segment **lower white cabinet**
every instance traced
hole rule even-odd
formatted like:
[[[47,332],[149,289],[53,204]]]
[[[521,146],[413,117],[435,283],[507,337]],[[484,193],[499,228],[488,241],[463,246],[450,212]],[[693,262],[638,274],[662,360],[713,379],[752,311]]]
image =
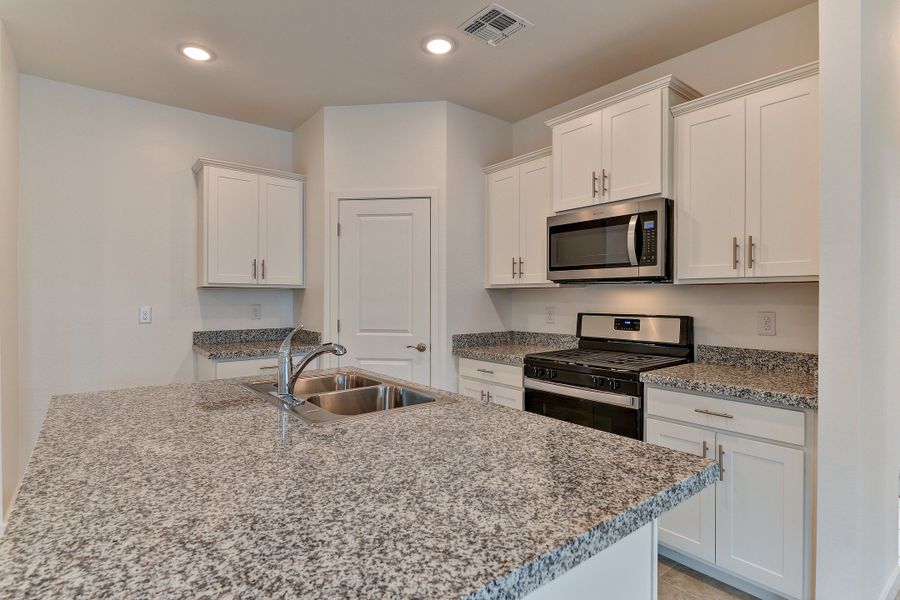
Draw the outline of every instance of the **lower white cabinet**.
[[[196,361],[196,381],[202,381],[240,377],[250,377],[254,376],[275,378],[277,359],[272,357],[224,360],[214,360],[207,357],[198,355]],[[293,358],[295,367],[302,358],[304,354],[295,354]],[[308,368],[313,369],[318,368],[319,362],[317,358]]]
[[[720,481],[660,517],[659,542],[681,553],[701,560],[749,582],[790,598],[804,598],[805,488],[805,449],[748,437],[749,433],[741,431],[715,431],[716,424],[675,423],[668,420],[673,395],[683,396],[686,404],[701,396],[648,387],[646,439],[650,443],[718,460],[722,471]],[[769,411],[771,420],[777,420],[781,413],[788,423],[797,416],[797,411],[743,404],[710,397],[710,401]]]
[[[523,379],[523,368],[515,366],[468,359],[460,359],[458,386],[459,393],[463,395],[490,403],[498,404],[519,410],[523,409],[524,396]]]

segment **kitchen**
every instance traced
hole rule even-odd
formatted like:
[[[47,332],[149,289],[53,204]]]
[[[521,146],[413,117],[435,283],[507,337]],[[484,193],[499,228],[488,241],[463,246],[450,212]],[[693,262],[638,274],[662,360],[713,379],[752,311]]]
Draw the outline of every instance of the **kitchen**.
[[[260,27],[294,33],[295,50],[321,37],[327,8],[309,2],[307,20],[283,7],[261,17],[245,7],[195,12],[166,3],[130,12],[99,1],[83,10],[5,2],[1,116],[14,142],[4,149],[4,282],[0,343],[4,537],[0,575],[12,597],[41,593],[23,574],[63,559],[57,550],[26,541],[47,534],[48,522],[32,516],[57,502],[69,519],[96,513],[113,517],[121,538],[97,524],[58,543],[116,544],[156,520],[191,516],[200,536],[218,520],[201,518],[219,496],[203,495],[194,513],[178,489],[252,485],[254,464],[265,498],[301,500],[318,519],[317,502],[336,502],[341,494],[301,461],[317,438],[323,463],[365,499],[367,492],[406,507],[400,466],[420,475],[424,502],[462,528],[483,526],[474,515],[492,514],[504,524],[486,549],[457,541],[458,556],[488,556],[482,572],[456,571],[418,595],[520,597],[575,576],[574,563],[626,556],[613,536],[591,537],[594,525],[631,514],[641,497],[659,497],[626,532],[659,536],[663,557],[757,597],[894,597],[897,476],[893,387],[890,308],[896,295],[891,265],[893,205],[870,201],[894,193],[880,136],[892,135],[895,58],[876,53],[896,10],[887,4],[772,2],[759,16],[747,5],[715,9],[698,29],[671,7],[636,8],[630,15],[663,37],[656,47],[599,35],[585,64],[564,31],[603,8],[577,3],[566,17],[525,1],[501,6],[527,25],[494,46],[458,28],[483,6],[433,7],[400,20],[410,29],[389,43],[363,26],[331,57],[280,56]],[[554,454],[525,456],[539,437],[549,452],[574,435],[573,459],[610,461],[610,474],[642,454],[639,445],[527,411],[526,354],[584,348],[643,337],[646,315],[685,316],[677,344],[690,352],[670,377],[639,374],[643,437],[690,433],[671,454],[657,454],[658,481],[634,476],[616,486]],[[309,368],[364,369],[386,390],[410,380],[437,398],[456,391],[467,397],[327,426],[343,434],[333,439],[263,400],[225,378],[273,376],[281,340],[299,323],[307,328],[293,339],[295,360],[323,341],[342,344],[347,355],[323,354]],[[545,220],[654,196],[672,200],[662,221],[633,210],[615,234],[651,242],[646,223],[654,222],[658,267],[671,258],[671,270],[648,283],[613,283],[577,275],[569,282],[554,282]],[[780,513],[755,510],[753,490],[729,486],[735,443],[748,454],[751,442],[776,453],[786,487]],[[564,462],[555,482],[583,482],[565,528],[556,531],[525,502],[554,460]],[[327,588],[338,596],[413,596],[438,559],[407,569],[355,563],[386,588]],[[659,118],[630,123],[654,145],[605,146],[617,124],[615,108],[655,93]],[[374,485],[364,458],[385,436],[409,440],[428,464],[411,463],[392,447],[396,479]],[[656,189],[623,189],[619,159],[654,156]],[[733,369],[781,370],[776,382],[739,380],[698,388],[704,366]],[[666,585],[668,562],[634,561],[634,581],[653,582],[652,596],[692,591]],[[327,520],[319,529],[289,528],[282,539],[308,558],[336,547],[301,542],[337,530]],[[806,83],[809,91],[771,124],[757,99]],[[89,475],[55,459],[66,456],[122,478],[120,486],[83,487]],[[274,89],[242,94],[255,64],[298,75],[268,82]],[[709,113],[723,126],[700,148],[679,143]],[[255,208],[230,213],[224,180],[259,195]],[[591,539],[571,562],[533,559],[581,535]],[[677,548],[674,515],[706,534],[693,551]],[[410,511],[394,542],[421,546],[411,516],[439,531],[435,518]],[[539,66],[556,39],[569,45],[571,70]],[[793,272],[775,274],[766,254],[776,241],[796,258]],[[464,519],[464,495],[433,499],[430,481],[452,483],[479,505]],[[725,553],[724,531],[747,536],[749,527],[760,533],[742,555]],[[378,38],[399,76],[355,52]],[[143,485],[126,476],[155,456],[168,467]],[[353,66],[382,77],[335,77],[340,91],[328,95],[323,75]],[[170,586],[143,593],[164,596],[210,583],[172,574]],[[501,592],[486,585],[525,572],[553,574]],[[476,470],[433,447],[433,439],[487,461]],[[178,54],[180,43],[206,45],[213,60],[200,64]],[[485,348],[527,346],[529,352],[485,363]],[[104,567],[67,561],[64,576],[97,577]],[[449,38],[450,53],[431,56],[420,47],[430,35]],[[156,578],[191,542],[144,555],[161,559]],[[310,488],[276,478],[285,467],[308,475]],[[779,173],[775,188],[754,186],[753,170]],[[581,122],[602,133],[566,139],[565,127]],[[109,503],[78,507],[79,490],[92,490]],[[435,424],[465,409],[470,429]],[[428,93],[404,87],[403,68],[418,76]],[[202,435],[204,424],[217,424],[232,445]],[[192,474],[181,465],[202,456],[211,471]],[[146,503],[157,507],[141,525],[129,513]],[[507,509],[490,500],[498,485],[510,489]],[[118,33],[100,25],[107,10],[123,21]],[[323,585],[341,585],[340,571],[319,571]],[[401,7],[369,16],[385,28]],[[595,314],[613,315],[610,329],[598,334]],[[221,514],[242,515],[241,491]],[[341,452],[356,458],[355,467],[330,462]],[[277,446],[276,414],[290,417]],[[732,415],[726,426],[696,409]],[[477,78],[504,72],[506,87]],[[533,87],[535,77],[553,75],[554,86]],[[677,486],[691,472],[691,499]],[[158,505],[166,497],[181,511],[170,514]],[[83,41],[71,23],[96,32]],[[73,588],[47,587],[44,594],[65,595]],[[356,507],[344,525],[367,514]],[[779,531],[782,556],[770,547]],[[121,403],[122,421],[107,413]],[[740,102],[742,114],[721,113]]]

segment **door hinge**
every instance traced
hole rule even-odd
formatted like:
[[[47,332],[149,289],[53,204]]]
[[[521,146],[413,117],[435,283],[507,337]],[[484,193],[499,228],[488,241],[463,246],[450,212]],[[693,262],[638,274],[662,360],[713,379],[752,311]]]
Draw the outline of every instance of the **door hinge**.
[[[340,321],[338,318],[337,323],[337,333],[340,333]]]
[[[341,225],[339,221],[337,224],[337,236],[340,236],[341,234]]]

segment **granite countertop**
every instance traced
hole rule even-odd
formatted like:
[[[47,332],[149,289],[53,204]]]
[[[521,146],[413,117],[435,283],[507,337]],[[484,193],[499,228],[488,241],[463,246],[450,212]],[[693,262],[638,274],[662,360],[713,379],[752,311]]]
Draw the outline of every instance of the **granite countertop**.
[[[459,357],[513,365],[524,365],[524,355],[529,354],[577,347],[577,338],[571,335],[539,333],[515,331],[494,332],[454,335],[452,345],[453,353]]]
[[[641,381],[647,384],[701,392],[748,400],[763,404],[812,410],[817,410],[817,355],[710,346],[697,346],[697,362],[641,373]]]
[[[213,360],[229,360],[249,358],[275,357],[284,338],[293,330],[289,328],[276,328],[233,330],[200,331],[193,334],[193,347],[195,352]],[[303,354],[307,353],[320,343],[321,334],[314,331],[302,331],[296,335],[292,345],[292,353]]]
[[[717,479],[715,462],[591,429],[454,395],[445,403],[312,428],[291,417],[287,442],[276,437],[276,409],[238,384],[241,380],[214,381],[54,397],[0,544],[0,595],[5,597],[205,596],[339,598],[515,598],[524,595],[633,532]]]

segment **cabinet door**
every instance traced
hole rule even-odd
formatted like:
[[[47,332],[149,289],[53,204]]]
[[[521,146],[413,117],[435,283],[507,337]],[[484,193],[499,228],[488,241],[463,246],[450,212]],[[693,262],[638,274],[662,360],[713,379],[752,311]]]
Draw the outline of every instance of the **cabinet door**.
[[[660,193],[662,189],[662,138],[663,134],[662,89],[656,89],[606,108],[602,112],[603,131],[602,172],[607,179],[601,183],[602,201],[608,202]]]
[[[747,256],[748,275],[760,277],[789,276],[818,276],[818,253],[819,157],[818,76],[803,79],[750,95],[746,98],[747,126],[747,233],[753,240],[753,257]]]
[[[667,546],[711,563],[715,562],[715,517],[715,486],[710,486],[660,517],[659,528],[659,541]],[[715,434],[705,429],[680,425],[648,418],[646,430],[646,442],[692,454],[712,458],[715,446]]]
[[[490,403],[502,405],[519,410],[523,410],[524,393],[522,389],[515,389],[493,384],[485,385],[487,394],[489,394],[488,399]]]
[[[258,254],[259,244],[259,176],[252,174],[208,166],[207,179],[207,260],[208,284],[257,284],[259,272]]]
[[[520,183],[518,166],[506,169],[488,175],[487,248],[487,284],[492,285],[512,284],[517,282],[517,260],[519,256],[519,195]]]
[[[259,186],[260,192],[260,216],[259,225],[260,247],[259,251],[260,263],[259,280],[261,284],[277,286],[299,286],[303,284],[303,210],[302,183],[298,181],[267,176],[260,176]]]
[[[465,396],[478,400],[479,399],[486,400],[486,393],[485,389],[486,385],[482,382],[466,377],[459,377],[458,382],[458,393]]]
[[[519,166],[520,177],[519,230],[519,248],[521,260],[519,282],[528,284],[547,283],[547,217],[552,214],[552,196],[551,157],[544,157]]]
[[[580,117],[554,127],[552,135],[553,161],[553,210],[557,212],[596,204],[600,202],[600,178],[602,165],[602,110]]]
[[[724,466],[723,480],[716,484],[716,563],[731,572],[792,597],[800,597],[802,593],[803,565],[804,456],[801,450],[720,434],[716,438],[718,452],[722,453]]]
[[[740,250],[743,248],[745,200],[745,121],[744,98],[734,100],[676,117],[676,148],[675,167],[676,189],[676,271],[678,280],[713,278],[734,278],[743,276],[744,266]]]

